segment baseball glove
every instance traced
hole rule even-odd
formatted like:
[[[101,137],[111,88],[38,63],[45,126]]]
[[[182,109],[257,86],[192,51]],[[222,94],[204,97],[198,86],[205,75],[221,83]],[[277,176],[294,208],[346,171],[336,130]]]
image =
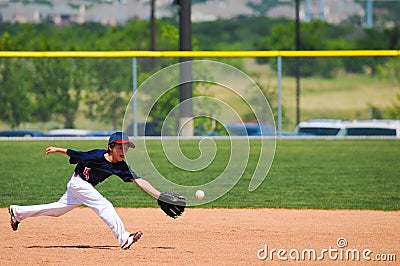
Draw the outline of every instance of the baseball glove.
[[[184,197],[178,194],[174,193],[166,192],[162,192],[159,197],[158,200],[158,204],[165,213],[169,216],[175,219],[183,213],[186,206],[186,201]]]

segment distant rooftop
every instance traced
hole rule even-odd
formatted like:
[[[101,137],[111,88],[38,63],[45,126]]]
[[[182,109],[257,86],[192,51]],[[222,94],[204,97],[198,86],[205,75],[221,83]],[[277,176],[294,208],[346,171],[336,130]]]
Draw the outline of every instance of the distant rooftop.
[[[134,18],[141,19],[149,19],[150,13],[150,0],[53,0],[50,4],[46,4],[41,0],[31,0],[28,5],[26,1],[10,0],[0,0],[0,17],[2,21],[19,23],[30,22],[39,22],[44,19],[60,17],[63,16],[73,21],[82,23],[90,21],[108,24],[122,24],[129,20]],[[363,17],[365,14],[364,7],[352,0],[307,0],[301,2],[300,11],[300,18],[305,21],[318,18],[326,21],[330,23],[338,24],[355,15]],[[256,5],[261,3],[261,0],[209,0],[192,4],[192,22],[207,21],[211,21],[219,19],[228,19],[235,18],[239,16],[252,16],[257,14],[249,5],[249,3]],[[294,18],[294,5],[289,2],[282,1],[281,4],[270,9],[265,15],[269,17],[277,17]],[[156,0],[156,17],[161,18],[176,16],[177,9],[173,5],[174,0]]]

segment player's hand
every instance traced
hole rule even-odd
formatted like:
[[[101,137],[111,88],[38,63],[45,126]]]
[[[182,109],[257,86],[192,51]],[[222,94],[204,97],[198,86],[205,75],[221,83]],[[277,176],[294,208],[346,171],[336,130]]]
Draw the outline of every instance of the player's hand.
[[[47,147],[46,150],[46,154],[55,153],[57,149],[56,147]]]
[[[67,149],[55,147],[49,146],[51,147],[46,148],[46,154],[54,153],[58,152],[61,153],[66,154],[67,150]]]

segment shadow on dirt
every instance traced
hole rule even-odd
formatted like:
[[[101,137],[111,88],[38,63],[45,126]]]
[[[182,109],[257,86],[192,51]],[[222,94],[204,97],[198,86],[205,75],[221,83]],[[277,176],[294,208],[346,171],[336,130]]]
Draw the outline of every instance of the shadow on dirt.
[[[29,246],[26,248],[39,249],[48,249],[57,248],[74,249],[111,249],[120,248],[117,246],[99,246],[81,245],[60,245],[56,246]]]

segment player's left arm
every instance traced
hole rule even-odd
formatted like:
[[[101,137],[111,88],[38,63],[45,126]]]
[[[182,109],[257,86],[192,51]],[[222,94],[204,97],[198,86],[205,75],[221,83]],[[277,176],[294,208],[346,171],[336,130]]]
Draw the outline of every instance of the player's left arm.
[[[140,178],[131,179],[132,182],[136,184],[136,185],[147,193],[151,195],[157,199],[158,199],[161,193],[160,191],[159,191],[151,185],[148,181],[144,179],[139,177]]]
[[[156,198],[159,206],[161,207],[162,211],[170,217],[175,219],[182,215],[184,211],[186,206],[186,202],[185,198],[178,194],[166,192],[162,192],[162,193],[155,188],[147,181],[139,177],[131,180],[133,182],[140,188]]]

